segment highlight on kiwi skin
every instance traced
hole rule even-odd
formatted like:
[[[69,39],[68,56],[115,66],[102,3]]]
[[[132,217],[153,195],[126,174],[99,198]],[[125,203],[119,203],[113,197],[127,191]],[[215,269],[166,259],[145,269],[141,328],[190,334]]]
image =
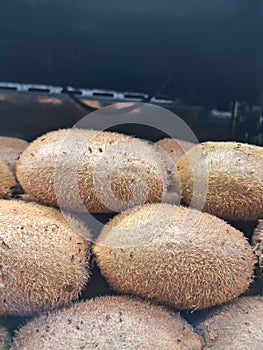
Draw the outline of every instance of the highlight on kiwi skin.
[[[8,332],[7,328],[0,324],[0,350],[9,350],[10,348],[11,341],[9,332]]]
[[[208,314],[203,321],[199,322],[196,327],[196,331],[204,338],[204,350],[209,349],[214,350],[237,349],[242,349],[257,350],[262,349],[263,339],[262,324],[263,302],[263,296],[255,296],[253,297],[240,297],[222,306],[212,310]]]
[[[227,220],[254,220],[263,217],[263,147],[234,142],[205,142],[193,148],[180,158],[175,165],[173,173],[173,182],[175,187],[180,178],[182,190],[183,203],[207,212]],[[198,195],[193,202],[192,198],[193,196],[194,176],[201,179],[203,176],[203,169],[207,169],[208,175],[208,191],[205,203],[200,202]],[[201,147],[203,152],[203,158],[196,160],[196,155],[200,152],[199,147]]]
[[[31,143],[21,156],[17,165],[17,176],[26,193],[37,198],[43,203],[78,212],[85,212],[104,213],[118,211],[147,202],[161,202],[163,195],[166,191],[167,177],[164,165],[150,144],[146,142],[123,134],[82,129],[65,129],[47,133]]]
[[[192,331],[191,326],[176,313],[159,306],[152,305],[147,302],[125,296],[116,296],[114,297],[103,297],[94,299],[84,302],[74,304],[72,307],[35,319],[24,326],[18,331],[13,341],[12,350],[37,350],[55,349],[59,350],[70,349],[91,349],[116,350],[134,349],[155,350],[202,350],[202,341],[200,337]]]
[[[252,249],[243,234],[222,220],[209,214],[198,212],[197,210],[165,204],[149,204],[131,210],[115,216],[102,230],[93,248],[101,272],[114,289],[118,292],[137,295],[170,305],[178,309],[201,309],[221,304],[238,296],[247,289],[253,279],[254,257]]]
[[[21,316],[37,314],[69,303],[79,297],[89,277],[89,259],[90,251],[89,232],[80,222],[73,225],[80,228],[74,231],[58,210],[40,205],[35,203],[11,200],[0,200],[0,218],[1,222],[0,235],[0,255],[1,259],[0,270],[0,315],[6,315]]]

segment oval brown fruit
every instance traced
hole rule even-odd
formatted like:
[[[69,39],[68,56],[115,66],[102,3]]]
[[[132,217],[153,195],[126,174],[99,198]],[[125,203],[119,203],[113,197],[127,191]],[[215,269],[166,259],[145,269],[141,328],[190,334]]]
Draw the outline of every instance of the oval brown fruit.
[[[248,287],[252,279],[254,264],[254,256],[251,247],[241,232],[232,227],[222,220],[209,214],[199,212],[193,209],[166,204],[152,204],[143,206],[115,216],[102,230],[93,249],[102,273],[114,289],[120,292],[137,295],[155,300],[159,302],[166,303],[179,309],[200,309],[223,303],[243,293]]]
[[[6,327],[5,327],[0,324],[0,350],[6,350],[10,349],[10,335]]]
[[[255,253],[258,258],[258,264],[260,269],[262,269],[262,274],[263,272],[263,220],[259,220],[257,225],[252,236],[252,243],[254,250]]]
[[[263,217],[263,147],[233,142],[205,142],[193,148],[180,158],[176,164],[173,173],[173,182],[176,187],[178,181],[181,181],[182,197],[185,204],[207,212],[227,220],[254,220]],[[198,188],[194,190],[194,184],[199,181],[202,183],[203,188]],[[204,197],[206,190],[207,185],[207,193],[205,199]]]
[[[224,350],[228,349],[239,350],[258,350],[262,349],[263,339],[262,323],[263,305],[263,297],[256,296],[258,297],[240,297],[229,303],[216,309],[209,313],[205,320],[197,325],[197,330],[200,335],[202,335],[205,341],[204,350],[208,349],[215,350]]]
[[[44,350],[85,349],[118,350],[130,350],[134,349],[151,350],[200,350],[202,347],[201,339],[192,330],[185,320],[182,319],[178,313],[174,313],[159,306],[155,306],[137,299],[126,297],[117,296],[115,297],[103,297],[75,304],[73,307],[59,311],[36,319],[26,325],[17,333],[11,350]]]
[[[0,198],[2,198],[11,194],[12,190],[12,188],[16,186],[16,181],[14,176],[11,170],[4,160],[3,161],[0,157]]]
[[[54,308],[67,303],[72,300],[77,299],[88,279],[89,272],[88,261],[90,243],[84,236],[88,237],[89,233],[80,223],[74,221],[74,230],[68,223],[59,211],[53,208],[47,207],[34,203],[29,203],[21,201],[0,200],[0,219],[1,223],[0,234],[0,315],[30,315]]]
[[[166,166],[168,182],[167,192],[163,196],[162,202],[166,203],[175,204],[179,205],[181,201],[181,197],[178,189],[173,186],[171,175],[172,177],[172,171],[177,160],[190,149],[196,145],[194,143],[178,139],[165,138],[160,140],[154,144],[155,149],[160,156]]]
[[[259,220],[257,225],[252,236],[252,242],[253,250],[257,259],[255,271],[255,277],[256,275],[255,281],[252,285],[249,291],[251,295],[255,295],[262,294],[263,292],[263,220]]]
[[[166,138],[164,138],[155,143],[155,148],[156,150],[160,155],[164,161],[166,165],[168,172],[172,171],[174,167],[174,165],[179,158],[189,150],[195,146],[195,144],[191,142],[178,139]]]
[[[79,129],[69,129],[54,131],[42,136],[33,142],[22,154],[17,164],[17,174],[19,181],[26,192],[40,200],[44,203],[81,212],[85,211],[103,213],[118,211],[146,202],[160,202],[166,190],[166,172],[163,164],[151,145],[146,142],[126,135],[110,132]]]
[[[9,166],[11,170],[15,173],[16,163],[20,155],[25,149],[28,145],[28,142],[22,139],[11,137],[2,137],[4,136],[0,137],[0,156]]]

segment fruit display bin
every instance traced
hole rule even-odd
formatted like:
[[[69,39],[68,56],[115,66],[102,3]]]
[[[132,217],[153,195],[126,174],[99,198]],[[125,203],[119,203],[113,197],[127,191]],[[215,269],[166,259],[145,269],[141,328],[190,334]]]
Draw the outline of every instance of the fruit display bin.
[[[81,120],[92,118],[91,129],[113,131],[146,140],[153,144],[166,137],[182,138],[180,132],[165,132],[165,128],[149,125],[142,120],[140,113],[128,123],[115,113],[109,113],[106,120],[110,126],[105,128],[104,120],[100,119],[98,112],[113,105],[127,104],[131,111],[143,105],[152,105],[171,112],[185,124],[200,143],[208,141],[232,141],[259,146],[263,146],[263,46],[262,36],[263,10],[262,1],[241,0],[201,1],[154,1],[150,3],[144,0],[123,3],[119,0],[109,2],[102,0],[89,2],[81,0],[74,2],[66,0],[61,4],[47,0],[3,1],[0,5],[0,33],[1,43],[0,68],[0,136],[20,138],[30,142],[50,131],[78,126]],[[103,296],[117,296],[121,294],[114,290],[100,272],[95,255],[91,254],[89,261],[91,273],[90,278],[77,302]],[[183,310],[179,313],[193,328],[196,333],[203,336],[204,328],[211,329],[209,336],[212,340],[217,337],[216,323],[220,315],[202,323],[211,312],[209,308],[201,310]],[[1,325],[7,328],[12,338],[20,327],[34,318],[30,316],[0,316],[0,350],[8,350],[1,347]],[[242,296],[256,296],[263,294],[263,271],[255,259],[255,280]],[[250,244],[258,221],[227,221],[230,225],[242,232]],[[94,219],[89,225],[94,237],[98,236],[103,225],[115,217],[115,213],[91,214]],[[248,306],[245,301],[236,311],[241,320]],[[15,198],[21,199],[22,188],[18,186],[11,195]],[[228,302],[225,311],[226,319],[232,320],[231,311],[228,316]],[[224,328],[220,328],[219,335],[223,337]],[[0,276],[3,268],[0,255]],[[255,326],[261,328],[257,318]],[[183,134],[184,141],[192,141],[191,137],[185,139]],[[85,214],[78,214],[81,221]],[[254,304],[263,302],[260,298]]]
[[[120,92],[100,90],[92,90],[77,88],[66,88],[54,86],[28,84],[10,83],[2,82],[0,86],[0,116],[1,120],[0,131],[1,135],[22,138],[30,142],[39,136],[49,131],[64,128],[70,128],[80,120],[91,113],[95,113],[98,109],[118,103],[126,102],[135,104],[144,102],[160,106],[177,114],[190,126],[200,142],[208,140],[225,141],[254,142],[261,145],[262,137],[260,126],[261,117],[260,108],[254,106],[252,112],[235,120],[234,109],[230,106],[229,110],[210,109],[203,106],[190,105],[179,100],[166,97],[149,100],[147,94],[142,93]],[[116,123],[113,114],[111,122],[113,126],[109,130],[123,133],[142,138],[154,142],[167,136],[160,130],[145,125],[135,124]],[[90,280],[81,296],[81,300],[85,300],[99,296],[116,294],[101,274],[91,256],[92,274]],[[25,317],[4,317],[2,321],[12,332],[31,318]],[[183,317],[194,326],[206,315],[206,310],[198,310],[194,312],[182,311]],[[235,227],[243,232],[250,239],[257,222],[229,222]],[[245,295],[256,295],[262,292],[262,279],[252,285]],[[103,225],[115,214],[93,214],[94,218]],[[254,128],[249,127],[248,119],[249,115],[253,121]],[[92,229],[98,235],[100,227],[95,225]],[[95,127],[100,130],[100,120]]]

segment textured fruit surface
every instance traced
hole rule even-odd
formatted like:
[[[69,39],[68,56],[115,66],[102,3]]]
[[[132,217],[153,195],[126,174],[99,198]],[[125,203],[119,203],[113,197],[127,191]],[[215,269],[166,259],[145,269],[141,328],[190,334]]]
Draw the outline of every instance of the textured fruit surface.
[[[4,160],[3,161],[0,157],[0,198],[2,198],[10,194],[11,192],[12,187],[15,187],[16,185],[16,181],[14,176],[11,170]]]
[[[154,147],[157,152],[160,156],[164,163],[166,167],[167,175],[168,182],[167,193],[165,193],[161,202],[175,204],[179,205],[181,201],[181,197],[180,188],[173,187],[172,176],[172,171],[177,160],[185,153],[190,149],[196,145],[193,143],[178,139],[164,138],[155,143]]]
[[[160,140],[155,144],[155,148],[157,152],[158,152],[165,162],[168,171],[171,172],[174,167],[176,161],[185,153],[190,149],[194,147],[195,145],[194,143],[178,139],[166,138]]]
[[[178,313],[173,313],[159,306],[155,306],[148,303],[133,298],[116,296],[118,297],[105,297],[87,301],[83,303],[79,303],[70,308],[59,311],[46,317],[42,317],[34,320],[20,329],[15,338],[12,350],[41,350],[88,349],[115,350],[165,350],[198,350],[202,348],[202,343],[200,339],[191,329],[187,322],[182,319]]]
[[[166,189],[166,174],[164,165],[151,145],[144,141],[122,134],[90,130],[76,129],[66,129],[51,132],[38,138],[22,153],[17,166],[17,174],[19,181],[26,192],[39,199],[44,203],[70,209],[75,211],[106,212],[119,211],[146,202],[160,202]]]
[[[176,164],[173,173],[173,183],[176,188],[177,182],[181,182],[182,195],[184,203],[213,214],[227,220],[254,220],[263,217],[263,147],[233,142],[207,142],[193,148],[180,158]],[[195,200],[193,200],[193,186],[197,179],[203,180],[203,185],[207,184],[208,191],[204,203],[202,189],[199,189],[199,193],[195,193]]]
[[[263,220],[259,220],[257,225],[252,236],[252,242],[253,250],[257,260],[255,270],[254,272],[256,277],[254,282],[250,289],[251,294],[254,295],[263,294]]]
[[[229,349],[234,350],[258,350],[262,349],[263,339],[262,317],[263,311],[263,297],[255,296],[257,297],[240,297],[231,302],[212,311],[208,316],[206,320],[202,322],[197,326],[197,330],[203,337],[205,341],[204,349],[223,350]]]
[[[80,223],[75,222],[74,229],[68,224],[60,212],[53,208],[46,207],[35,203],[29,203],[21,201],[0,200],[0,220],[1,224],[0,233],[0,315],[30,315],[62,305],[78,298],[88,278],[88,267],[87,260],[89,253],[89,241],[84,236],[88,237],[89,233]]]
[[[8,350],[10,347],[10,336],[8,331],[5,327],[0,324],[0,350]]]
[[[254,231],[252,238],[252,244],[255,245],[259,242],[262,242],[263,240],[263,220],[261,219],[262,220],[258,220],[258,222],[257,226]]]
[[[15,173],[16,162],[20,155],[28,145],[28,142],[24,140],[16,138],[10,137],[0,137],[0,156],[9,166],[11,170]]]
[[[263,220],[259,220],[258,224],[254,231],[252,238],[252,243],[254,250],[255,253],[258,258],[258,263],[259,267],[262,271],[263,274]]]
[[[93,249],[102,273],[115,290],[125,293],[129,293],[156,300],[163,303],[167,303],[179,309],[199,309],[223,303],[239,295],[247,289],[252,279],[255,258],[252,249],[242,233],[218,218],[206,213],[201,213],[196,210],[167,204],[149,204],[115,216],[102,230]]]

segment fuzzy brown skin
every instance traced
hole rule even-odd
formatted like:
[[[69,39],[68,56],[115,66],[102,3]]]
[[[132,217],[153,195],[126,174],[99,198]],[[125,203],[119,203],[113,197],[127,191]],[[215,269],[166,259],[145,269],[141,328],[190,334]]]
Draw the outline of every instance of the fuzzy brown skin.
[[[15,198],[26,202],[32,202],[41,204],[39,200],[37,198],[33,197],[28,194],[24,193],[25,194],[20,194],[18,198]]]
[[[258,258],[258,264],[263,274],[263,220],[259,220],[258,224],[253,234],[252,239],[252,243],[254,250],[255,253]]]
[[[2,198],[9,195],[11,192],[11,188],[16,186],[16,181],[14,176],[11,170],[4,160],[3,161],[0,157],[0,198]]]
[[[176,164],[173,173],[173,182],[175,187],[180,177],[182,189],[182,195],[184,203],[192,206],[227,220],[254,220],[263,217],[263,147],[233,142],[207,142],[193,148],[180,158]],[[194,203],[192,202],[193,190],[193,178],[198,179],[203,179],[205,184],[206,171],[207,171],[208,191],[205,203],[202,200],[202,192],[201,188]]]
[[[162,199],[162,203],[166,203],[180,205],[181,199],[178,193],[177,193],[173,191],[169,191],[164,194]]]
[[[0,200],[0,218],[1,222],[0,239],[0,315],[30,315],[51,309],[77,299],[88,279],[89,274],[87,261],[89,253],[89,241],[83,236],[90,234],[76,221],[73,229],[67,223],[60,212],[53,208],[46,207],[35,203],[28,203],[20,201],[12,201]]]
[[[26,192],[40,200],[44,203],[81,212],[88,210],[90,212],[105,213],[115,211],[120,211],[126,208],[146,202],[160,202],[166,189],[166,175],[164,165],[150,144],[146,142],[121,134],[108,132],[99,132],[91,130],[75,129],[54,131],[42,136],[33,142],[22,154],[17,165],[17,174],[19,181]]]
[[[166,165],[168,171],[170,172],[174,169],[174,165],[179,159],[182,155],[195,146],[195,144],[194,143],[178,139],[166,138],[164,138],[155,143],[155,146],[156,150],[160,155],[163,159]]]
[[[15,338],[12,350],[48,350],[83,349],[120,350],[195,350],[199,350],[203,347],[201,340],[197,335],[193,333],[189,325],[181,318],[179,314],[170,312],[164,308],[147,303],[137,299],[117,296],[118,297],[103,297],[76,304],[72,307],[34,320],[20,329]]]
[[[252,291],[254,294],[263,293],[263,220],[259,220],[257,226],[254,231],[252,238],[252,242],[253,250],[256,256],[257,260],[256,268],[255,270],[256,280],[253,287]]]
[[[163,197],[162,202],[166,203],[175,204],[179,205],[181,201],[181,197],[179,192],[177,188],[173,186],[172,181],[172,171],[176,162],[180,157],[190,149],[196,145],[193,143],[178,139],[164,138],[155,143],[154,147],[157,152],[160,156],[166,166],[168,183],[167,193],[165,193]]]
[[[165,204],[150,204],[118,215],[105,225],[101,232],[93,249],[102,273],[115,290],[124,293],[129,293],[152,299],[175,307],[179,309],[200,309],[223,303],[239,295],[246,290],[252,279],[254,263],[254,256],[251,248],[243,234],[217,217],[191,209]]]
[[[16,162],[20,155],[25,149],[28,145],[28,142],[24,140],[16,138],[10,137],[0,137],[0,157],[7,163],[14,174],[15,174]]]
[[[5,327],[0,324],[0,350],[8,350],[10,347],[10,336],[8,331]]]
[[[208,349],[215,350],[224,350],[228,349],[235,350],[259,350],[263,348],[262,316],[263,312],[263,297],[255,296],[257,297],[240,297],[229,303],[216,309],[209,313],[205,321],[204,321],[197,326],[197,331],[204,337],[205,343],[204,350]]]

